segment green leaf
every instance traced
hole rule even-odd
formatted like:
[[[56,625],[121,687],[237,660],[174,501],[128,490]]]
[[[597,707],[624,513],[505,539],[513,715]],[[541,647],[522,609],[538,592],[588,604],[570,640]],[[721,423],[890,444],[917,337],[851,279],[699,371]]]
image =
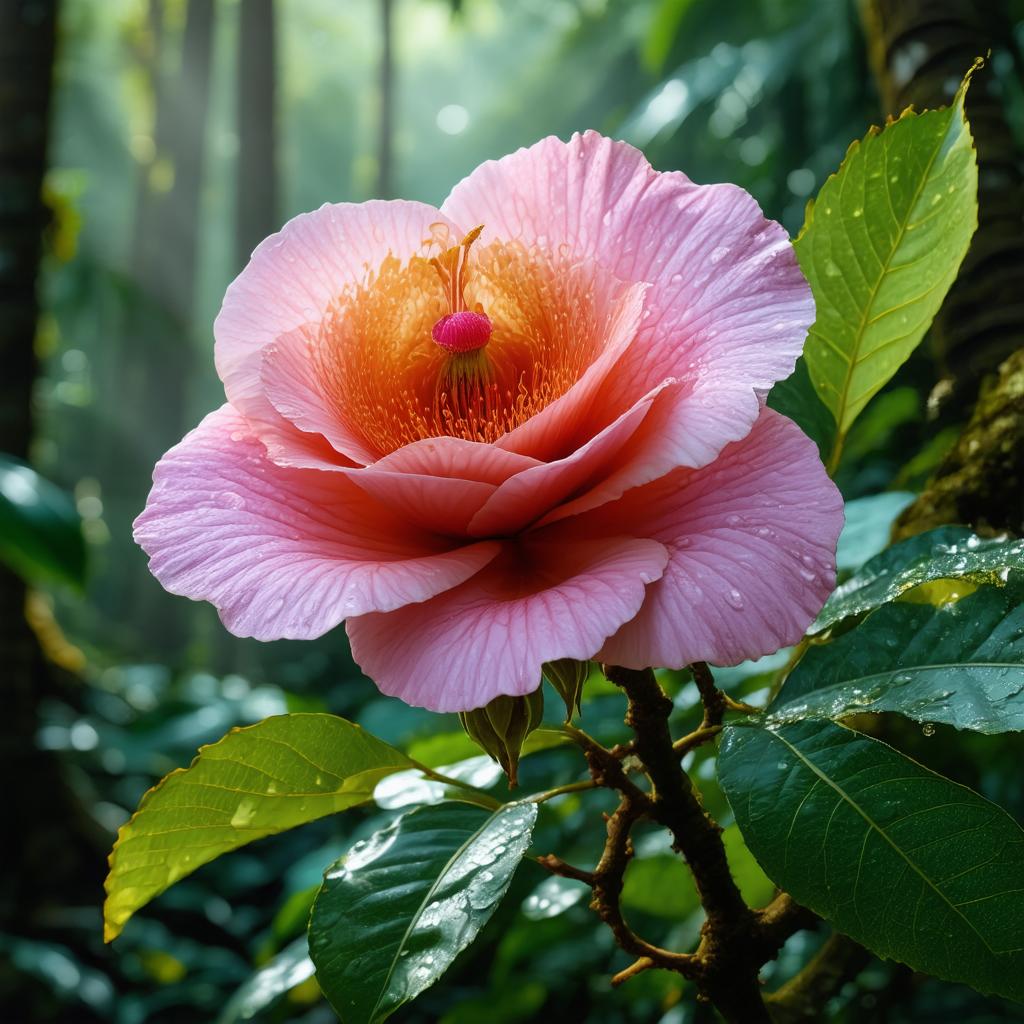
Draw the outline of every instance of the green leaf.
[[[522,913],[528,920],[542,920],[560,915],[591,895],[591,888],[582,882],[558,876],[552,876],[543,880],[524,900],[521,907]]]
[[[6,455],[0,455],[0,559],[30,584],[49,582],[66,583],[80,589],[85,579],[86,553],[79,516],[72,498],[64,491],[18,460]]]
[[[514,872],[530,843],[538,806],[529,802],[509,804],[490,814],[478,807],[455,802],[418,808],[354,847],[328,870],[313,909],[309,930],[310,951],[321,987],[344,1024],[370,1024],[381,1021],[435,982],[487,921],[508,888]]]
[[[642,63],[646,70],[653,74],[657,74],[661,71],[674,43],[678,36],[679,27],[688,11],[693,5],[694,0],[659,0],[654,9],[649,29],[643,43],[641,54]]]
[[[921,340],[955,278],[977,223],[977,162],[964,109],[969,73],[950,107],[918,114],[908,111],[882,131],[872,130],[862,141],[852,143],[839,170],[826,181],[807,213],[804,227],[794,243],[798,260],[812,287],[818,313],[804,350],[813,385],[836,421],[841,439],[869,400],[888,381]]]
[[[215,858],[262,837],[274,834],[370,800],[376,783],[385,776],[411,766],[409,758],[352,723],[328,714],[294,714],[269,718],[253,726],[233,730],[216,743],[202,748],[189,768],[174,770],[144,796],[135,815],[122,827],[110,857],[110,871],[106,880],[105,937],[108,942],[117,937],[132,914],[175,882]]]
[[[788,378],[775,384],[768,395],[767,404],[776,411],[792,420],[816,443],[823,461],[827,459],[832,449],[836,431],[836,425],[831,413],[818,396],[811,381],[805,358],[801,356],[798,360],[793,373]]]
[[[858,499],[845,503],[845,524],[839,539],[836,556],[837,568],[841,571],[854,570],[885,549],[888,544],[892,526],[897,517],[914,499],[914,493],[903,491],[891,491]]]
[[[939,605],[898,602],[881,607],[856,628],[824,646],[812,646],[787,679],[772,710],[773,721],[791,721],[809,718],[839,718],[856,712],[897,712],[919,722],[940,723],[986,733],[1024,730],[1024,576],[1014,573],[1005,587],[985,586],[957,601]]]
[[[880,956],[905,962],[912,968],[947,980],[965,982],[983,992],[1024,1000],[1024,882],[1024,831],[1006,812],[969,790],[928,770],[883,743],[828,722],[802,722],[770,728],[738,724],[726,727],[719,760],[720,778],[746,842],[770,878],[798,901]]]
[[[1024,569],[1024,541],[1002,538],[981,538],[965,527],[942,527],[904,540],[871,559],[853,576],[835,590],[808,632],[817,633],[842,620],[887,603],[914,586],[940,579],[974,578],[991,583],[1004,578],[1010,569]]]
[[[308,941],[304,934],[287,946],[261,967],[235,992],[217,1019],[217,1024],[231,1024],[252,1019],[286,993],[312,977],[314,968],[308,954]]]
[[[624,908],[678,921],[700,909],[700,902],[691,876],[684,861],[675,853],[665,852],[653,856],[633,859],[628,866],[621,895],[621,903]]]

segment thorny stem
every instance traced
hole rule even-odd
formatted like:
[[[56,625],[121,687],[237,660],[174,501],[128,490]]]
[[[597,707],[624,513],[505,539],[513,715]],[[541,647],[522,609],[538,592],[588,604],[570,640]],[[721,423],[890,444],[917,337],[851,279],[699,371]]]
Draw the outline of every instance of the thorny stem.
[[[713,1003],[727,1021],[758,1024],[771,1021],[757,977],[763,964],[775,956],[789,935],[816,920],[784,893],[758,911],[746,905],[732,876],[721,837],[721,828],[705,811],[696,788],[680,765],[681,755],[713,739],[720,732],[726,710],[748,713],[753,709],[732,700],[716,688],[708,667],[701,662],[691,667],[705,709],[701,727],[674,743],[667,723],[673,706],[651,671],[605,666],[606,677],[623,689],[628,701],[626,720],[636,737],[629,745],[608,749],[574,726],[566,726],[566,732],[583,750],[595,785],[617,790],[621,803],[607,819],[607,839],[602,857],[592,873],[572,866],[554,856],[537,858],[551,872],[581,881],[593,888],[591,907],[610,928],[619,947],[637,959],[611,980],[616,985],[651,968],[669,969],[696,982],[700,998]],[[707,917],[697,950],[692,953],[675,952],[655,946],[635,934],[622,916],[620,901],[625,873],[633,853],[630,831],[644,817],[670,830],[674,849],[688,861]],[[648,793],[628,779],[623,761],[628,756],[637,758],[652,787]]]

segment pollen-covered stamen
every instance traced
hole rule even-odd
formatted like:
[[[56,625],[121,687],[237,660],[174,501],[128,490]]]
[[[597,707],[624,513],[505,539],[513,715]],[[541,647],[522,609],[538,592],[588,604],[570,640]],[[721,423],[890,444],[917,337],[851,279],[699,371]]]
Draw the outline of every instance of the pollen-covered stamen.
[[[464,296],[469,250],[484,229],[482,224],[469,232],[458,245],[448,249],[438,257],[433,258],[429,261],[436,269],[444,285],[450,312],[453,314],[467,310]]]
[[[493,369],[485,349],[493,331],[490,318],[479,309],[469,311],[465,298],[469,252],[482,230],[482,224],[469,232],[458,245],[450,248],[430,261],[440,276],[450,312],[436,321],[431,332],[434,342],[450,355],[439,373],[435,396],[435,415],[453,430],[459,424],[465,425],[473,434],[485,429],[494,409],[497,398]]]

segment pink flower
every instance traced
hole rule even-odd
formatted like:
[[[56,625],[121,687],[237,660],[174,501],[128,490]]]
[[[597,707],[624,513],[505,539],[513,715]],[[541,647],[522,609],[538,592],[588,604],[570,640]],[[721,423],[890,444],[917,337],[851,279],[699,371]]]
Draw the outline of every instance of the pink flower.
[[[161,460],[135,534],[160,582],[171,592],[215,603],[227,628],[239,636],[313,638],[346,621],[355,659],[384,692],[437,711],[465,710],[537,688],[545,660],[597,658],[630,667],[737,663],[798,641],[834,584],[834,550],[842,519],[841,502],[809,439],[763,403],[770,386],[791,373],[815,311],[785,232],[738,186],[693,184],[681,172],[656,173],[636,149],[589,132],[564,143],[553,137],[475,170],[438,209],[406,201],[330,205],[296,218],[262,244],[229,290],[215,325],[217,366],[228,399]]]

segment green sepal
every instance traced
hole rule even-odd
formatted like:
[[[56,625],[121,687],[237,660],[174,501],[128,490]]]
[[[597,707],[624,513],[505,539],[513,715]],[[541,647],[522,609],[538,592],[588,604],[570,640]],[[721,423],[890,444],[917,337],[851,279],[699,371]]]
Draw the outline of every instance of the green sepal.
[[[583,687],[590,673],[590,663],[567,658],[545,663],[542,667],[543,674],[562,698],[566,706],[566,722],[570,722],[575,714],[581,713],[581,700]]]
[[[527,736],[541,724],[544,704],[542,689],[538,689],[525,696],[499,696],[483,707],[459,713],[460,722],[468,735],[499,764],[508,777],[510,786],[516,786],[518,764],[522,748]]]

